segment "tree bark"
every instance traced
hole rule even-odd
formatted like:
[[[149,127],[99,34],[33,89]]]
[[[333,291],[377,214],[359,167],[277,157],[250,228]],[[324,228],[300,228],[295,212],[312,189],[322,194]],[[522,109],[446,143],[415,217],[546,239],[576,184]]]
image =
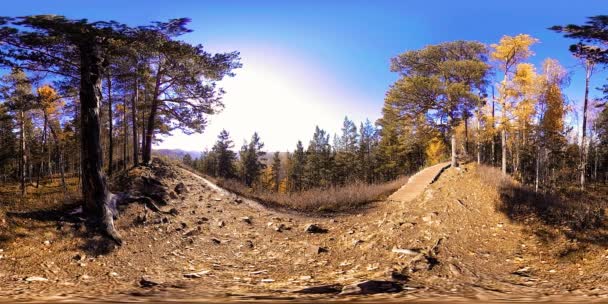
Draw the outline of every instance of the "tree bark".
[[[506,134],[506,130],[502,129],[504,130],[501,130],[501,139],[502,167],[502,172],[505,176],[507,173],[507,157]]]
[[[592,72],[592,64],[588,60],[585,66],[586,70],[585,87],[583,114],[582,132],[581,151],[580,176],[580,187],[583,191],[585,187],[585,179],[587,156],[586,130],[587,126],[587,111],[588,105],[589,85],[590,79]]]
[[[27,164],[26,146],[25,135],[25,115],[23,110],[20,110],[19,114],[20,116],[20,157],[20,179],[21,195],[24,196],[27,194],[25,180]]]
[[[151,150],[155,127],[156,115],[158,108],[159,101],[158,98],[159,93],[162,74],[161,73],[161,68],[159,65],[159,71],[157,72],[155,86],[153,94],[152,102],[148,119],[145,139],[146,137],[145,147],[142,158],[144,164],[149,164],[151,160]]]
[[[139,162],[139,155],[138,157],[139,149],[139,143],[137,125],[137,112],[136,114],[137,109],[136,107],[138,102],[139,96],[138,92],[139,94],[138,81],[136,76],[134,83],[134,92],[131,109],[133,138],[133,162],[134,166],[137,166]]]
[[[56,150],[59,155],[59,163],[58,163],[60,171],[61,178],[61,182],[64,193],[68,192],[67,191],[67,188],[65,180],[64,172],[63,155],[63,151],[60,144],[58,136],[56,132],[56,131],[51,123],[49,123],[49,128],[54,141]]]
[[[107,86],[108,90],[108,111],[109,133],[109,137],[108,158],[108,176],[112,176],[113,164],[113,129],[112,96],[111,92],[112,84],[111,76],[108,72],[107,80],[108,84]]]
[[[127,150],[128,136],[127,112],[128,107],[127,106],[127,99],[125,98],[123,102],[123,119],[122,117],[123,123],[123,159],[122,164],[123,170],[126,170],[128,154]]]
[[[451,156],[451,166],[454,168],[458,166],[457,162],[456,153],[456,138],[454,130],[452,130],[451,139],[451,147],[452,151]]]
[[[42,144],[42,153],[40,153],[44,156],[46,149],[47,126],[48,122],[47,114],[45,109],[43,109],[43,123]],[[44,161],[41,156],[41,159],[39,163],[39,167],[36,184],[36,188],[38,188],[40,183],[40,179],[43,172],[43,167]]]
[[[92,223],[99,226],[105,234],[118,244],[122,244],[121,238],[114,226],[113,218],[115,211],[111,203],[113,199],[107,185],[106,178],[103,173],[103,155],[100,142],[101,126],[100,122],[101,80],[103,73],[103,58],[99,38],[95,37],[82,42],[79,46],[81,64],[80,69],[81,74],[80,81],[81,126],[81,150],[82,192],[84,200],[83,209],[87,214]]]

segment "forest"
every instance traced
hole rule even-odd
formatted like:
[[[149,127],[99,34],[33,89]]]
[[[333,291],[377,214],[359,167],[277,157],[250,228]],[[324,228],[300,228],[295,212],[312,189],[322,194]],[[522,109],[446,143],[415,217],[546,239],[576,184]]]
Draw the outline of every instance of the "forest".
[[[397,293],[404,296],[463,295],[516,295],[528,293],[539,299],[554,294],[605,294],[608,223],[606,215],[608,180],[608,79],[601,79],[608,64],[608,15],[588,16],[582,24],[547,25],[546,32],[570,42],[568,52],[578,64],[569,67],[552,58],[538,58],[534,51],[541,41],[529,34],[504,35],[492,42],[453,40],[406,50],[386,58],[388,70],[396,80],[386,87],[380,117],[355,121],[346,114],[336,135],[317,122],[309,141],[290,137],[291,151],[271,151],[265,147],[264,134],[256,132],[256,116],[242,122],[253,132],[240,147],[231,136],[231,125],[215,118],[232,104],[226,102],[225,82],[236,77],[245,65],[240,50],[217,52],[183,38],[194,31],[191,18],[177,18],[136,26],[109,20],[72,19],[61,15],[33,15],[19,17],[0,17],[0,282],[0,297],[67,294],[125,297],[210,295],[238,299],[285,299],[285,294],[342,296]],[[223,126],[214,144],[200,142],[201,154],[172,160],[157,149],[162,140],[179,132],[188,135],[206,133],[211,122]],[[584,86],[571,88],[574,75],[584,75]],[[565,93],[580,91],[581,101]]]
[[[400,77],[387,91],[381,118],[374,123],[368,120],[358,125],[346,117],[341,132],[332,136],[318,126],[307,146],[298,140],[293,152],[281,151],[269,154],[257,132],[238,150],[226,130],[220,133],[216,144],[199,159],[183,158],[184,163],[212,177],[235,181],[222,183],[232,189],[249,188],[268,195],[275,193],[297,193],[308,190],[342,187],[356,183],[382,187],[361,200],[370,201],[386,191],[386,183],[447,159],[456,167],[458,162],[471,161],[500,167],[502,171],[538,191],[552,191],[577,185],[582,191],[588,183],[605,183],[608,179],[608,112],[605,99],[591,99],[588,91],[597,89],[608,95],[608,84],[601,88],[589,87],[589,79],[606,64],[606,16],[594,16],[584,25],[553,26],[549,30],[573,39],[570,51],[580,62],[579,72],[585,73],[586,81],[583,109],[579,109],[563,92],[573,71],[566,69],[556,59],[546,58],[539,67],[529,63],[538,40],[526,34],[504,36],[494,44],[486,45],[473,41],[453,41],[404,52],[390,59],[390,70]],[[231,76],[240,66],[238,52],[210,54],[200,45],[191,45],[179,40],[179,36],[189,32],[187,17],[134,28],[114,22],[92,22],[49,16],[31,16],[20,18],[3,18],[1,57],[6,73],[2,76],[0,113],[1,173],[3,183],[19,182],[22,195],[26,195],[28,187],[38,188],[42,180],[57,178],[65,186],[65,177],[77,177],[80,182],[90,162],[97,163],[96,174],[112,176],[114,172],[150,162],[154,144],[160,135],[167,135],[178,129],[186,133],[203,132],[209,116],[222,110],[222,91],[215,83]],[[88,109],[96,109],[97,116],[89,123],[83,116]],[[567,121],[573,114],[582,118],[582,128]],[[97,75],[87,88],[83,80],[87,72]],[[94,49],[84,49],[89,40],[95,40]],[[87,110],[83,98],[94,98]]]

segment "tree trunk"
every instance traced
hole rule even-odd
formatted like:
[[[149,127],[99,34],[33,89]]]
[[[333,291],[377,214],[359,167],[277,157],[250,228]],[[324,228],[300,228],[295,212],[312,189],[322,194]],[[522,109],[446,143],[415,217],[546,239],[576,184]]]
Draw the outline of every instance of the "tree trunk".
[[[494,86],[492,86],[492,110],[491,114],[492,120],[492,128],[491,149],[491,163],[493,167],[496,163],[496,136],[494,132],[495,132],[495,97]]]
[[[143,101],[144,107],[142,108],[141,119],[142,129],[141,133],[142,141],[141,149],[142,157],[146,146],[146,123],[145,119],[146,115],[147,100],[148,96],[147,89],[147,85],[144,85],[144,97]]]
[[[591,63],[587,61],[586,66],[585,93],[584,96],[583,117],[582,130],[581,153],[580,174],[580,187],[583,191],[585,187],[585,179],[587,156],[586,130],[587,126],[587,110],[588,106],[589,84],[592,71]]]
[[[123,101],[123,119],[122,117],[123,123],[123,160],[122,162],[123,166],[123,170],[126,170],[127,160],[127,152],[128,134],[127,113],[127,109],[128,109],[127,105],[127,101],[126,97]]]
[[[468,117],[465,116],[464,118],[465,134],[464,151],[464,155],[468,155],[468,147],[469,143],[468,138]]]
[[[40,153],[44,156],[46,148],[46,144],[47,138],[46,140],[47,134],[47,129],[48,119],[45,110],[43,109],[43,123],[42,144],[42,153]],[[39,163],[39,167],[36,184],[36,188],[38,188],[40,183],[40,179],[42,174],[44,161],[42,157]]]
[[[21,195],[24,196],[27,194],[25,180],[27,164],[26,146],[25,133],[25,115],[23,110],[20,110],[19,114],[20,116],[20,157],[20,179]]]
[[[133,160],[134,166],[137,166],[139,162],[139,155],[138,157],[139,149],[139,143],[137,127],[137,118],[136,107],[138,102],[139,96],[138,81],[135,77],[134,86],[134,92],[131,109],[133,138]]]
[[[536,166],[535,175],[535,192],[538,192],[539,186],[539,177],[540,165],[541,149],[539,148],[537,152]]]
[[[114,226],[113,218],[115,211],[111,204],[113,195],[109,191],[103,171],[103,155],[100,141],[101,125],[99,116],[101,96],[101,83],[103,59],[99,39],[95,38],[82,42],[79,46],[81,64],[80,69],[81,74],[80,81],[81,127],[81,157],[82,183],[82,191],[84,202],[83,208],[92,223],[101,227],[104,233],[118,244],[122,244],[121,239]]]
[[[507,173],[507,157],[506,134],[506,130],[502,129],[504,130],[501,130],[501,139],[502,167],[502,172],[505,176]]]
[[[481,111],[478,111],[477,123],[478,127],[477,143],[477,163],[480,164],[481,164],[481,122]]]
[[[63,153],[56,131],[53,127],[53,125],[49,123],[49,128],[54,141],[56,150],[59,155],[59,163],[58,163],[60,171],[62,188],[63,188],[64,194],[67,192],[67,187],[65,181],[64,170],[63,157]]]
[[[151,160],[151,150],[155,127],[156,113],[157,113],[159,101],[158,98],[160,88],[161,78],[162,76],[160,71],[161,67],[158,67],[159,71],[156,76],[156,79],[150,111],[146,130],[146,137],[145,147],[142,158],[144,164],[149,164]]]
[[[456,153],[456,138],[455,133],[452,129],[451,140],[451,150],[452,148],[451,157],[451,166],[454,168],[458,166],[457,162]]]
[[[108,72],[107,80],[108,84],[107,83],[108,93],[108,111],[109,133],[109,144],[108,151],[109,155],[108,162],[108,176],[112,176],[113,164],[113,126],[112,105],[113,107],[112,100],[112,93],[111,95],[112,83],[111,76]]]

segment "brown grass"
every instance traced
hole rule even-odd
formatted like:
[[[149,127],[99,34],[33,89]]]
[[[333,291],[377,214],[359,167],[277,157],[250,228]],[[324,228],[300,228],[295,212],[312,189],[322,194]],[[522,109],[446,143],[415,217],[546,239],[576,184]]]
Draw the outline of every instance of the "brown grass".
[[[608,189],[596,186],[582,192],[576,188],[565,186],[555,192],[535,192],[534,188],[519,183],[507,176],[503,176],[499,169],[486,166],[480,166],[477,171],[478,177],[486,184],[497,190],[500,195],[500,200],[497,205],[497,209],[505,213],[514,220],[523,221],[530,218],[536,218],[546,224],[575,231],[582,231],[600,228],[606,224],[606,216],[605,211],[608,206],[607,194]]]
[[[314,189],[293,193],[276,193],[263,190],[255,190],[247,187],[239,181],[228,179],[216,179],[215,182],[221,187],[248,198],[254,199],[270,206],[287,208],[304,212],[347,212],[352,211],[365,205],[372,202],[381,200],[385,198],[407,182],[408,177],[402,177],[389,182],[376,184],[356,183],[339,187],[332,187],[325,189]]]

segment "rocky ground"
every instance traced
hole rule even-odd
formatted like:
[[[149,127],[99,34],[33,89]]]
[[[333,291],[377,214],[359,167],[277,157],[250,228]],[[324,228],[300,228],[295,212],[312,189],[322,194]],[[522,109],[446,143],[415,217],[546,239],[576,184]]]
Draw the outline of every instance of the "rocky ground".
[[[136,168],[114,182],[121,187],[156,194],[157,201],[164,201],[163,213],[153,212],[143,204],[133,203],[122,208],[117,224],[125,243],[119,248],[101,238],[86,232],[76,215],[69,217],[59,213],[21,210],[7,215],[9,233],[0,241],[0,297],[7,299],[68,301],[72,299],[107,301],[129,300],[146,301],[174,299],[214,302],[250,300],[271,301],[305,301],[322,298],[326,301],[378,301],[429,300],[436,301],[497,300],[565,300],[600,301],[608,298],[608,249],[597,242],[587,242],[570,237],[561,229],[540,224],[534,219],[513,221],[495,207],[502,198],[497,191],[479,179],[475,164],[447,170],[416,199],[406,204],[397,202],[378,202],[355,214],[334,214],[330,216],[311,216],[283,210],[271,210],[216,188],[191,172],[156,160],[151,168]]]

